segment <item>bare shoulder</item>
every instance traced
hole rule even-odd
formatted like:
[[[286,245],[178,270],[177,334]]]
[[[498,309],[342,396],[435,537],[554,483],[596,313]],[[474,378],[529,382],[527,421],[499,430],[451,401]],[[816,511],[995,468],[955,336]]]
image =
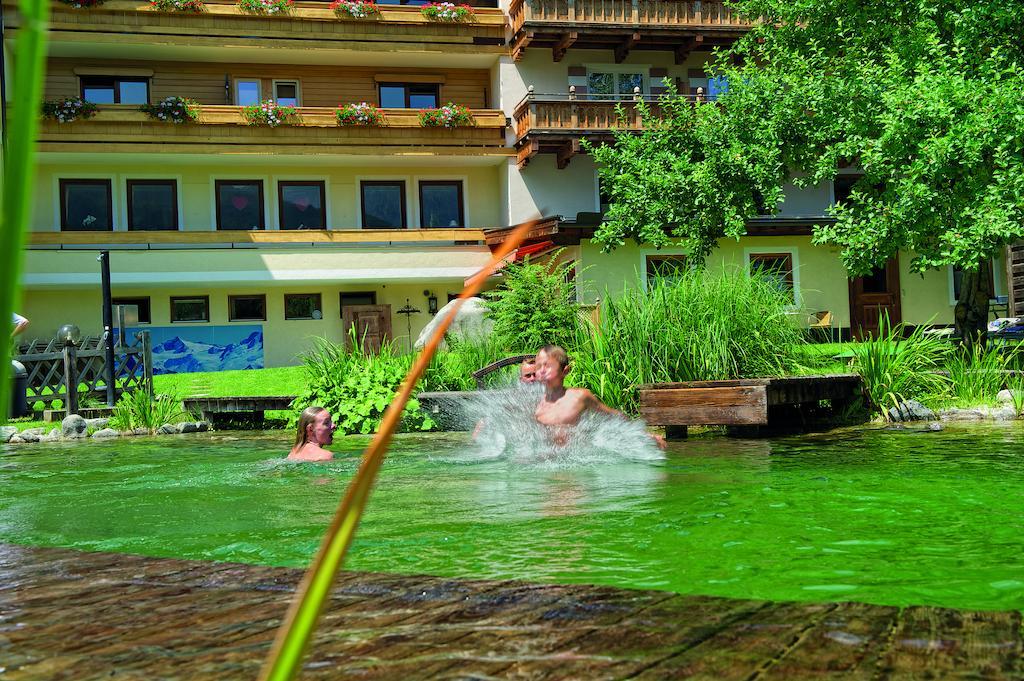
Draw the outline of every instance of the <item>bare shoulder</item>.
[[[595,395],[588,389],[584,388],[571,388],[567,390],[567,394],[571,396],[574,401],[587,402],[596,401],[597,399]]]

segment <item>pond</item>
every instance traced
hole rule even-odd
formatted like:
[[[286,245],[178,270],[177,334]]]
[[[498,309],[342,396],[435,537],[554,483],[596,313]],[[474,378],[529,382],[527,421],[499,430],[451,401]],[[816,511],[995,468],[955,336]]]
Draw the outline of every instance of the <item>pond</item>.
[[[350,556],[349,569],[450,576],[600,584],[742,598],[912,604],[999,610],[1024,608],[1024,426],[1012,424],[952,428],[939,432],[873,429],[758,440],[707,437],[671,444],[664,461],[620,461],[571,466],[459,459],[469,440],[465,433],[397,436]],[[306,566],[355,468],[366,438],[338,438],[332,448],[341,459],[324,464],[283,464],[289,436],[281,433],[218,433],[63,445],[0,446],[0,542],[285,566]]]

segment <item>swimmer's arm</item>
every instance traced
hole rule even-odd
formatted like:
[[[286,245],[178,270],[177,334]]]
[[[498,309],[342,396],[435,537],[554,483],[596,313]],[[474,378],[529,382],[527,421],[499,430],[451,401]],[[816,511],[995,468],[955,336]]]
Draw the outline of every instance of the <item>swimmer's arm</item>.
[[[585,410],[590,410],[625,419],[625,415],[620,411],[612,408],[606,405],[589,390],[584,390],[584,400]]]

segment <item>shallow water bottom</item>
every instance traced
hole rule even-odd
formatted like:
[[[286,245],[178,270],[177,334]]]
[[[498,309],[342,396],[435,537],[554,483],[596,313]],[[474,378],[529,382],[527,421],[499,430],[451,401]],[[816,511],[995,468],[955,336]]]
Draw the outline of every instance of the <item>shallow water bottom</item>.
[[[764,440],[735,440],[715,436],[672,444],[663,461],[638,461],[613,456],[568,466],[556,459],[535,462],[473,457],[464,434],[400,435],[385,464],[347,567],[358,570],[610,585],[752,599],[865,602],[890,605],[931,605],[988,610],[1024,609],[1024,501],[1024,426],[1013,424],[948,428],[943,432],[873,429]],[[288,447],[287,434],[219,433],[84,444],[5,447],[0,462],[0,542],[299,567],[307,565],[355,467],[366,438],[339,438],[334,447],[338,460],[325,464],[288,465],[280,461]]]

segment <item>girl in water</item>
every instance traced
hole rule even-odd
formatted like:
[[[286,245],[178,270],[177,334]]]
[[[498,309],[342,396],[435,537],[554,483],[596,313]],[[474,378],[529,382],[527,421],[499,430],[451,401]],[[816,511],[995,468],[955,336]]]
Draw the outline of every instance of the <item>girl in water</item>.
[[[323,448],[333,443],[333,434],[337,427],[332,420],[331,414],[324,407],[312,406],[305,409],[299,417],[295,443],[286,460],[306,462],[323,461],[332,460],[333,453]]]

